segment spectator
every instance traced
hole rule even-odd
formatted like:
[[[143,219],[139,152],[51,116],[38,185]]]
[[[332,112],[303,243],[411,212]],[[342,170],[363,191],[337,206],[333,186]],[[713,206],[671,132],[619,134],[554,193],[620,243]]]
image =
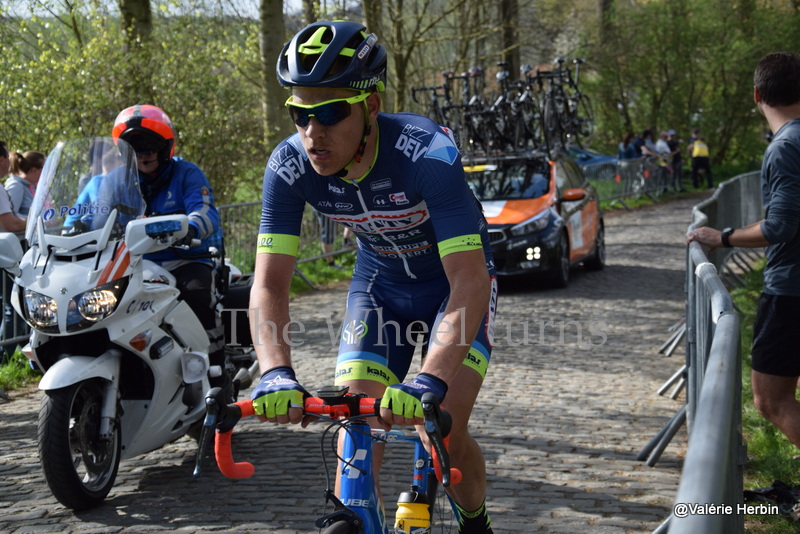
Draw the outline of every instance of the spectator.
[[[696,229],[687,236],[687,243],[695,241],[712,249],[723,247],[766,248],[767,263],[764,272],[764,288],[759,300],[753,334],[751,381],[755,405],[759,412],[789,438],[796,447],[800,448],[800,403],[797,398],[800,363],[795,336],[800,309],[800,278],[796,275],[800,267],[800,204],[797,200],[800,195],[800,55],[793,52],[770,53],[759,61],[754,74],[754,100],[775,136],[765,152],[761,169],[762,190],[765,219],[743,228],[727,228],[721,231],[707,227]]]
[[[618,156],[620,160],[632,159],[639,158],[641,155],[634,143],[634,135],[632,131],[628,130],[619,144],[618,151]]]
[[[671,161],[671,151],[668,142],[669,136],[666,131],[662,131],[659,135],[659,137],[655,144],[655,149],[662,158],[667,162]]]
[[[13,287],[13,278],[3,270],[2,274],[3,290],[2,320],[2,339],[10,339],[15,337],[15,329],[19,332],[23,332],[24,324],[10,305],[11,288]],[[0,188],[0,231],[20,232],[25,229],[26,221],[13,213],[10,197],[5,188]],[[10,164],[9,152],[4,142],[0,141],[0,180],[9,172]],[[0,361],[5,361],[6,357],[13,353],[15,347],[10,345],[0,347]]]
[[[691,178],[694,188],[699,188],[699,173],[704,172],[708,188],[712,190],[714,186],[709,155],[709,149],[699,129],[695,129],[695,136],[688,148],[691,158]]]
[[[654,133],[652,130],[648,129],[643,131],[642,135],[641,156],[648,157],[657,158],[661,156],[655,146]]]
[[[673,184],[673,190],[677,192],[686,192],[682,179],[683,175],[683,164],[681,147],[682,141],[676,137],[676,131],[671,128],[668,132],[668,144],[672,158],[671,165]]]
[[[24,230],[26,225],[25,219],[17,216],[14,212],[9,193],[4,187],[0,193],[0,230],[8,232],[20,232]],[[10,154],[4,142],[0,141],[0,180],[10,171]]]
[[[5,187],[8,192],[15,214],[19,217],[26,218],[30,209],[38,182],[45,162],[45,155],[37,151],[28,151],[23,154],[16,152],[10,153],[10,170],[11,174],[5,183]]]

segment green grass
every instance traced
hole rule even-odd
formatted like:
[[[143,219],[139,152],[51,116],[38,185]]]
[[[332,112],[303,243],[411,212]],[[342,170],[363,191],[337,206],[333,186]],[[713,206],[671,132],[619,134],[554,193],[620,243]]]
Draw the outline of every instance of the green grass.
[[[13,390],[35,382],[40,378],[40,374],[30,368],[29,361],[25,355],[20,350],[16,350],[14,354],[7,360],[0,364],[0,389],[6,390]]]
[[[751,362],[750,353],[753,336],[753,326],[758,298],[763,287],[763,274],[764,260],[754,270],[743,276],[745,286],[731,291],[732,299],[741,311],[741,331],[743,366],[742,412],[743,422],[743,435],[748,451],[748,462],[745,467],[744,486],[747,490],[770,486],[776,480],[780,480],[790,485],[800,484],[800,463],[795,459],[800,452],[778,429],[759,414],[754,405],[750,380]],[[745,516],[746,533],[795,534],[800,530],[800,525],[780,516],[766,515]]]

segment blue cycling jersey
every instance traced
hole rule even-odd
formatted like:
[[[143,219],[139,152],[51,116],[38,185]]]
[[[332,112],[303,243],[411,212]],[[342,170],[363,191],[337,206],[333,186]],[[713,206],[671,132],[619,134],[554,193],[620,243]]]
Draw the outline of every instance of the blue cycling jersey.
[[[306,202],[323,215],[353,230],[359,244],[356,273],[380,272],[381,277],[400,279],[430,279],[445,276],[440,258],[457,251],[483,249],[491,270],[491,252],[485,221],[478,201],[466,183],[459,153],[450,131],[423,116],[407,113],[378,115],[378,147],[373,165],[366,175],[358,180],[347,180],[334,176],[320,176],[311,166],[298,134],[290,136],[274,150],[267,165],[264,178],[262,214],[258,243],[258,253],[297,254],[303,209]]]

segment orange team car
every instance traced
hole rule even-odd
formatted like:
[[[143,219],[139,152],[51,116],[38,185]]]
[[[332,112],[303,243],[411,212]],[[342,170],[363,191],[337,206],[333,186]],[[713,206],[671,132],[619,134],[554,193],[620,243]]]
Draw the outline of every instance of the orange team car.
[[[543,154],[465,160],[465,172],[468,183],[482,204],[487,221],[497,273],[502,276],[536,273],[546,277],[550,285],[557,287],[567,287],[571,267],[580,263],[588,270],[601,270],[605,263],[604,225],[596,191],[587,181],[579,165],[563,151],[550,158]]]

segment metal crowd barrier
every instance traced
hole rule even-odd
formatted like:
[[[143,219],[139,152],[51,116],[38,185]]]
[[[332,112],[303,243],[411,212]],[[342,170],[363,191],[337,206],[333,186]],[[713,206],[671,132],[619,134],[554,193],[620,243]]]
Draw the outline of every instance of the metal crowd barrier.
[[[611,200],[612,205],[618,203],[628,208],[625,199],[636,199],[646,196],[655,201],[665,192],[675,189],[672,177],[672,169],[662,160],[650,157],[625,160],[620,160],[615,164],[605,163],[586,165],[582,167],[587,178],[598,190],[601,200]]]
[[[225,237],[226,255],[234,265],[244,273],[251,273],[254,269],[258,231],[261,213],[261,201],[219,206],[220,218]],[[307,208],[304,214],[300,236],[300,248],[297,266],[329,256],[334,256],[353,251],[353,247],[346,246],[343,237],[344,228],[337,224],[329,224],[336,233],[330,252],[323,252],[321,242],[322,228],[313,211]],[[314,284],[304,276],[300,267],[296,267],[294,272],[313,288]]]
[[[686,269],[686,362],[683,372],[687,382],[686,401],[673,418],[648,446],[653,454],[661,452],[685,419],[689,434],[689,442],[673,513],[655,532],[675,534],[740,534],[744,532],[744,515],[739,507],[743,504],[743,467],[746,460],[746,446],[742,443],[741,424],[741,374],[740,321],[720,273],[731,259],[737,257],[736,249],[719,249],[707,254],[699,244],[693,243],[687,248]],[[762,219],[762,211],[759,172],[738,176],[721,184],[712,197],[693,208],[689,231],[702,226],[718,228],[746,226]]]

